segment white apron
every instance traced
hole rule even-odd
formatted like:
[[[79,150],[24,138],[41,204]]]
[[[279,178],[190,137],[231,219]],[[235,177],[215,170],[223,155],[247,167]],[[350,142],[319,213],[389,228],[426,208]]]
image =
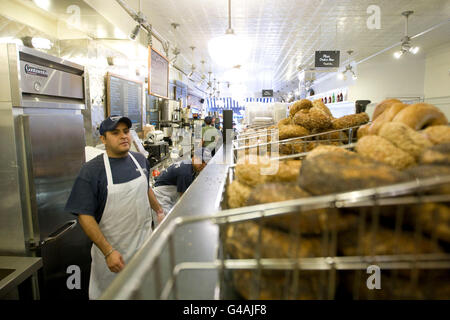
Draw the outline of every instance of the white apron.
[[[178,200],[180,198],[180,194],[177,191],[177,186],[173,185],[166,185],[162,186],[159,186],[152,189],[154,193],[157,200],[163,209],[165,214],[166,216]],[[155,227],[159,224],[156,218],[156,213],[153,211],[154,216],[153,219]]]
[[[148,181],[141,167],[131,153],[129,154],[139,171],[141,175],[137,178],[128,182],[119,184],[113,184],[111,169],[108,156],[105,152],[104,161],[108,186],[107,198],[104,210],[99,226],[107,241],[122,255],[125,265],[151,234],[152,230],[151,226],[152,218],[151,209],[148,197]],[[92,261],[89,288],[89,299],[97,299],[101,295],[117,275],[109,270],[103,254],[97,246],[93,244],[91,250]]]

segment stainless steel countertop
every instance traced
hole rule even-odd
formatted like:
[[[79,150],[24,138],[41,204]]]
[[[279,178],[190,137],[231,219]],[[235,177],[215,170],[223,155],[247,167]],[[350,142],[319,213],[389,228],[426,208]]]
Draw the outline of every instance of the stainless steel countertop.
[[[0,299],[9,292],[16,287],[35,272],[39,270],[43,265],[42,258],[36,257],[0,256],[0,269],[13,269],[14,271],[6,276],[6,277],[0,280]]]
[[[220,204],[227,173],[232,157],[231,145],[223,145],[183,195],[176,205],[132,259],[121,272],[101,297],[101,299],[158,299],[155,290],[159,277],[163,286],[173,267],[170,261],[170,252],[168,245],[164,247],[158,260],[159,268],[151,269],[151,265],[155,260],[155,252],[154,248],[166,242],[167,235],[177,218],[183,217],[211,215],[220,210]],[[183,262],[213,261],[217,256],[219,245],[219,232],[218,227],[210,222],[181,225],[174,231],[174,248],[175,264]],[[203,270],[197,271],[181,272],[177,279],[177,299],[213,299],[217,280],[217,272]]]

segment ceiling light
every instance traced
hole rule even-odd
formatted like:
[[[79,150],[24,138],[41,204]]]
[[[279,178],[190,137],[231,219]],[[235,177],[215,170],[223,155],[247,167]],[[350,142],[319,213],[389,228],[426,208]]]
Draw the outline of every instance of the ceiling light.
[[[137,24],[132,31],[129,37],[130,37],[131,40],[135,40],[139,33],[140,29],[140,24]]]
[[[52,48],[53,44],[50,40],[45,38],[40,38],[34,37],[31,39],[31,43],[33,47],[37,49],[41,49],[48,50]]]
[[[405,35],[402,39],[401,46],[401,50],[394,53],[394,58],[398,59],[405,53],[417,54],[419,51],[419,47],[415,46],[413,47],[411,44],[411,39],[408,35],[408,17],[414,13],[414,11],[406,11],[401,13],[403,14],[401,15],[405,16]]]
[[[42,9],[47,10],[49,10],[50,4],[50,0],[34,0],[34,3],[39,7]]]
[[[415,47],[411,47],[409,50],[409,52],[413,54],[417,54],[420,48],[416,46]]]
[[[241,37],[237,36],[234,31],[231,27],[231,0],[228,0],[228,28],[225,34],[215,38],[209,41],[208,46],[209,53],[212,59],[218,64],[225,67],[232,67],[236,65],[242,64],[248,57],[250,53],[250,49],[247,41]]]
[[[398,59],[403,55],[403,51],[397,51],[394,53],[394,57],[397,59]]]
[[[348,64],[345,68],[345,70],[341,72],[338,73],[337,78],[340,80],[347,80],[346,73],[349,72],[352,74],[352,78],[353,80],[357,80],[357,78],[356,74],[353,69],[353,66],[350,64]],[[348,50],[347,52],[349,55],[350,57],[353,52],[352,50]]]

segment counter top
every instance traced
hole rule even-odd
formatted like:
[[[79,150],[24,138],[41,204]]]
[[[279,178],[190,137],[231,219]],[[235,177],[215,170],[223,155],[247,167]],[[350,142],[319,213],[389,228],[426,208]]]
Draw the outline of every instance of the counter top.
[[[207,221],[177,225],[181,218],[185,218],[212,215],[219,210],[228,169],[232,158],[232,152],[230,144],[227,148],[223,145],[183,195],[175,206],[132,259],[120,273],[100,299],[158,299],[157,288],[163,287],[176,264],[183,262],[213,261],[217,256],[219,245],[219,231],[216,225]],[[177,278],[176,286],[178,299],[213,299],[217,280],[217,272],[205,270],[181,272]],[[173,238],[173,256],[168,245],[168,238],[172,234]],[[151,268],[155,262],[159,267]],[[170,262],[172,256],[175,263]]]
[[[43,266],[42,258],[34,257],[27,257],[5,256],[0,256],[0,298],[1,298],[29,277]]]

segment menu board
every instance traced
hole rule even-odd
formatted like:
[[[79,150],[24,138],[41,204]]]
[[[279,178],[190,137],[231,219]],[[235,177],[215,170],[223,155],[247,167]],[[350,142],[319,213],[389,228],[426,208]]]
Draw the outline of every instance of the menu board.
[[[137,81],[127,79],[121,76],[120,76],[109,73],[107,75],[107,116],[114,115],[119,115],[128,117],[131,120],[133,129],[138,132],[142,131],[142,83]]]
[[[169,60],[153,48],[149,47],[150,54],[149,55],[150,78],[148,82],[148,89],[149,93],[156,96],[165,98],[169,98],[168,86],[169,82]]]

